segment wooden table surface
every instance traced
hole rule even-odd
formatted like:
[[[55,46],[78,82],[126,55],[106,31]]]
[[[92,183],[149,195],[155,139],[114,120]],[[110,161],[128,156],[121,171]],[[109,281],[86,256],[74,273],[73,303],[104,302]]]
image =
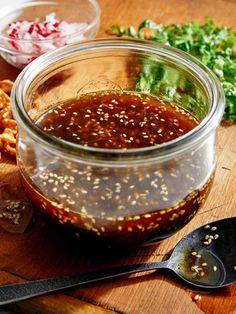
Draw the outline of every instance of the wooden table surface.
[[[29,228],[22,234],[14,234],[0,223],[0,283],[7,283],[77,273],[87,270],[128,263],[163,260],[167,257],[168,253],[183,236],[200,225],[225,217],[236,216],[236,125],[231,126],[221,126],[218,131],[218,161],[216,175],[213,187],[205,205],[189,224],[175,235],[159,244],[154,244],[147,246],[142,246],[117,256],[104,257],[91,247],[87,251],[76,242],[67,237],[59,227],[59,229],[40,218],[34,219]],[[68,314],[81,313],[135,313],[139,314],[160,313],[207,313],[236,313],[236,285],[216,291],[203,293],[186,287],[183,283],[172,276],[160,273],[149,274],[126,277],[47,296],[36,298],[8,306],[18,313]],[[236,5],[236,0],[128,0],[99,0],[102,10],[101,27],[98,36],[107,36],[106,31],[112,23],[116,23],[126,26],[132,25],[136,26],[145,18],[153,19],[161,23],[187,22],[193,20],[202,22],[205,16],[214,18],[218,24],[231,26],[236,29],[236,21],[235,17]],[[0,182],[10,184],[12,189],[16,188],[20,196],[22,192],[18,177],[18,170],[14,159],[3,154],[0,164]],[[0,59],[0,79],[14,79],[19,72]],[[201,300],[193,301],[196,294],[201,295]]]

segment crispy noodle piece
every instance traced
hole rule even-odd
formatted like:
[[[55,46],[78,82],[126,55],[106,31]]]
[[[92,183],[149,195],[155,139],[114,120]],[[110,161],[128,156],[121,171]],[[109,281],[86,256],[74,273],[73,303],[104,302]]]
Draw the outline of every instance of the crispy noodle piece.
[[[9,93],[10,94],[12,83],[11,81],[7,80],[3,81],[0,81],[0,152],[3,151],[10,154],[14,156],[16,155],[16,150],[15,148],[16,144],[17,126],[16,122],[13,117],[11,109],[10,98],[7,93]]]
[[[10,95],[11,90],[13,85],[13,82],[9,80],[2,80],[4,81],[0,81],[0,89],[4,91],[6,94]]]

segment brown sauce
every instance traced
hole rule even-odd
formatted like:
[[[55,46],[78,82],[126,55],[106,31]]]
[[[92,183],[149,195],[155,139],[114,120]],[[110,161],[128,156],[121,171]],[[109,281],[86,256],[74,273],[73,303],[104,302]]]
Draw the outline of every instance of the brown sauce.
[[[186,111],[175,105],[165,102],[161,99],[135,93],[123,93],[119,94],[107,93],[102,94],[86,95],[77,100],[73,99],[62,105],[57,106],[46,113],[37,122],[38,125],[48,132],[59,138],[78,144],[100,148],[119,149],[128,149],[145,147],[160,144],[172,140],[181,136],[193,129],[198,124],[197,120]]]
[[[158,166],[150,164],[140,167],[94,167],[71,163],[66,161],[63,167],[58,167],[57,157],[48,160],[46,165],[41,166],[32,180],[27,176],[25,171],[21,168],[24,188],[32,202],[45,214],[62,224],[73,227],[79,236],[95,236],[115,242],[132,243],[145,241],[154,238],[164,238],[182,226],[193,217],[205,199],[211,185],[212,179],[211,173],[198,154],[183,159],[178,159],[166,162]],[[39,127],[55,136],[71,142],[87,146],[112,149],[130,149],[158,145],[182,136],[197,126],[198,122],[192,115],[177,105],[171,104],[155,97],[135,93],[123,92],[117,93],[107,92],[86,95],[77,100],[73,99],[63,104],[58,105],[47,112],[38,119],[37,123]]]

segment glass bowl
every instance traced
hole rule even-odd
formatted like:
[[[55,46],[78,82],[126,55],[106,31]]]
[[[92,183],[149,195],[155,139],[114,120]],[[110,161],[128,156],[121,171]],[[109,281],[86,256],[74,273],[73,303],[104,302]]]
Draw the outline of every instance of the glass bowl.
[[[107,243],[126,244],[135,244],[147,241],[164,239],[183,227],[197,212],[207,196],[212,184],[216,163],[216,129],[220,122],[224,109],[224,94],[220,84],[212,72],[193,57],[178,50],[161,44],[125,39],[101,39],[83,43],[69,45],[44,55],[34,61],[21,72],[14,85],[11,97],[14,115],[19,127],[17,159],[24,189],[32,203],[46,216],[65,227],[69,227],[78,236],[88,239],[98,239]],[[199,124],[189,132],[175,139],[159,145],[124,150],[93,147],[76,144],[51,135],[35,123],[45,112],[72,98],[78,99],[83,95],[100,91],[111,91],[116,93],[133,92],[143,93],[147,96],[158,97],[184,108],[198,120]],[[151,73],[155,74],[151,86],[148,82]]]
[[[0,8],[0,55],[10,64],[21,69],[39,56],[44,53],[65,45],[76,42],[95,38],[97,32],[99,27],[100,19],[100,9],[96,0],[73,0],[69,2],[65,0],[55,1],[23,1],[17,3],[9,4],[4,7]],[[26,21],[32,22],[30,25],[14,24],[16,22],[20,23]],[[40,23],[40,31],[37,25],[32,23],[35,21]],[[24,29],[23,34],[19,29]],[[10,24],[15,26],[10,27]]]

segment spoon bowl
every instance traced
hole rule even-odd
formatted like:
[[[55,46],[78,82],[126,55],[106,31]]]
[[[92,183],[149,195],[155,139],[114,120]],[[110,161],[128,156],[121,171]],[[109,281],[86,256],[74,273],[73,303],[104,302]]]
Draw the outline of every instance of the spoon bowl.
[[[217,288],[229,285],[236,281],[236,231],[236,217],[228,218],[207,224],[193,231],[183,238],[176,246],[172,253],[170,258],[167,262],[167,267],[173,271],[184,280],[191,284],[201,288]]]
[[[188,234],[177,244],[168,260],[161,262],[157,262],[128,265],[92,272],[69,276],[31,281],[23,283],[0,286],[0,305],[7,304],[52,292],[87,284],[134,273],[155,270],[164,268],[173,272],[186,282],[191,285],[199,288],[212,289],[224,287],[236,282],[236,217],[233,217],[220,220],[204,225]]]

